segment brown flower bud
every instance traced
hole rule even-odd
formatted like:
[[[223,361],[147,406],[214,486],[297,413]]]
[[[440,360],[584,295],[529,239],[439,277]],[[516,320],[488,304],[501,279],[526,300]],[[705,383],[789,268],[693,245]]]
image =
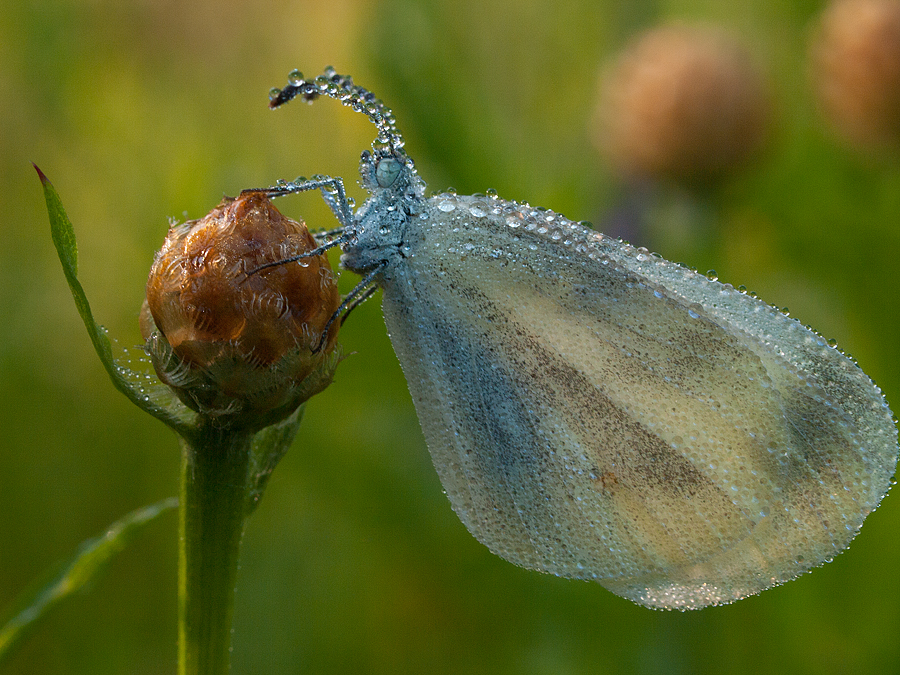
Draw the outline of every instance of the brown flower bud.
[[[811,49],[813,75],[823,110],[838,133],[862,150],[900,150],[900,3],[896,0],[840,0],[830,5],[822,15]]]
[[[327,256],[321,255],[259,270],[260,266],[313,250],[317,245],[304,224],[284,217],[263,192],[247,192],[235,199],[226,198],[204,218],[172,227],[152,266],[147,286],[147,299],[141,315],[141,328],[158,375],[191,408],[207,415],[248,413],[256,415],[303,402],[294,400],[307,378],[326,377],[319,391],[330,381],[331,372],[321,373],[321,368],[333,368],[337,361],[332,358],[339,322],[333,322],[324,341],[321,336],[341,300]]]
[[[631,43],[603,77],[594,137],[596,144],[621,173],[680,181],[706,180],[719,177],[741,166],[761,145],[765,138],[770,110],[764,84],[748,53],[724,31],[714,28],[671,26],[649,30]]]

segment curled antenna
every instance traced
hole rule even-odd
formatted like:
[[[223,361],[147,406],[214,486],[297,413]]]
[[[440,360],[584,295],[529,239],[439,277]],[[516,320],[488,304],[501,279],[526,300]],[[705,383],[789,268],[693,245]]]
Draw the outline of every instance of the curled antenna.
[[[354,84],[351,77],[337,74],[331,66],[325,69],[324,73],[313,80],[306,80],[298,69],[290,72],[288,85],[282,89],[271,89],[269,107],[273,109],[277,108],[298,96],[310,103],[322,95],[338,100],[355,111],[365,114],[378,128],[378,137],[372,148],[379,154],[385,150],[403,154],[404,139],[398,129],[392,111],[369,91]]]

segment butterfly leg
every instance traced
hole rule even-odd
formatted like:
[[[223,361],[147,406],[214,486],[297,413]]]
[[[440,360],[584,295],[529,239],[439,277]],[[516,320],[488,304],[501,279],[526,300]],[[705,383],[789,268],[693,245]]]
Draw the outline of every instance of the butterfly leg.
[[[313,190],[319,189],[325,202],[334,214],[342,227],[347,227],[351,224],[353,216],[351,207],[346,195],[345,189],[341,177],[319,176],[308,179],[302,179],[290,182],[279,181],[274,187],[259,189],[253,189],[243,190],[241,194],[251,192],[261,192],[272,198]]]

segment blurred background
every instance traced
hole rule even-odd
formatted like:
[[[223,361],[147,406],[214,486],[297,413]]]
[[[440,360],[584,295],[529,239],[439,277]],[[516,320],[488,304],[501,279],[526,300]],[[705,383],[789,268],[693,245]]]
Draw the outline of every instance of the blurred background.
[[[896,149],[900,83],[891,66],[900,36],[881,27],[869,6],[849,12],[863,21],[821,19],[828,3],[816,0],[453,1],[367,0],[240,2],[233,0],[13,0],[0,4],[0,184],[8,199],[0,220],[0,368],[0,608],[44,570],[128,511],[175,494],[180,450],[173,434],[115,393],[93,353],[56,259],[34,161],[55,184],[79,236],[81,277],[97,317],[124,348],[141,343],[136,322],[149,266],[172,218],[200,218],[225,195],[314,172],[343,176],[357,200],[357,159],[374,137],[369,122],[332,102],[267,111],[267,92],[297,67],[311,77],[330,63],[391,105],[421,174],[433,190],[486,191],[553,209],[757,293],[839,343],[900,407],[897,280],[900,245],[900,157]],[[449,507],[430,460],[375,299],[356,311],[339,336],[348,357],[330,388],[309,403],[303,428],[247,527],[237,597],[233,669],[234,673],[892,673],[900,659],[900,496],[890,494],[846,553],[812,574],[731,606],[681,614],[645,610],[596,586],[528,572],[495,557],[469,535]],[[7,673],[173,674],[176,666],[176,521],[174,513],[154,524],[91,589],[59,609],[22,648]],[[316,195],[280,200],[278,208],[318,229],[336,224]],[[665,33],[661,47],[641,41],[654,27],[701,26],[718,37],[708,42],[689,33]]]

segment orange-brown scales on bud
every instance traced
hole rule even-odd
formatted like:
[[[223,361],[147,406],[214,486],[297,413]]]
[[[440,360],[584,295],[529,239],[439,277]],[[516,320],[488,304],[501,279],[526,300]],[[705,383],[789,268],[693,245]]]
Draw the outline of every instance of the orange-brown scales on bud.
[[[176,358],[176,365],[150,350],[158,373],[165,383],[175,387],[182,399],[194,409],[243,407],[227,402],[230,396],[243,403],[274,389],[301,383],[333,351],[340,322],[333,322],[321,349],[314,353],[327,323],[342,302],[331,267],[324,254],[253,272],[261,266],[313,250],[317,245],[304,224],[282,216],[263,192],[245,192],[236,199],[226,198],[204,218],[172,227],[152,267],[147,286],[147,300],[142,316],[142,331],[146,339],[157,329]],[[189,393],[200,374],[202,394]]]

